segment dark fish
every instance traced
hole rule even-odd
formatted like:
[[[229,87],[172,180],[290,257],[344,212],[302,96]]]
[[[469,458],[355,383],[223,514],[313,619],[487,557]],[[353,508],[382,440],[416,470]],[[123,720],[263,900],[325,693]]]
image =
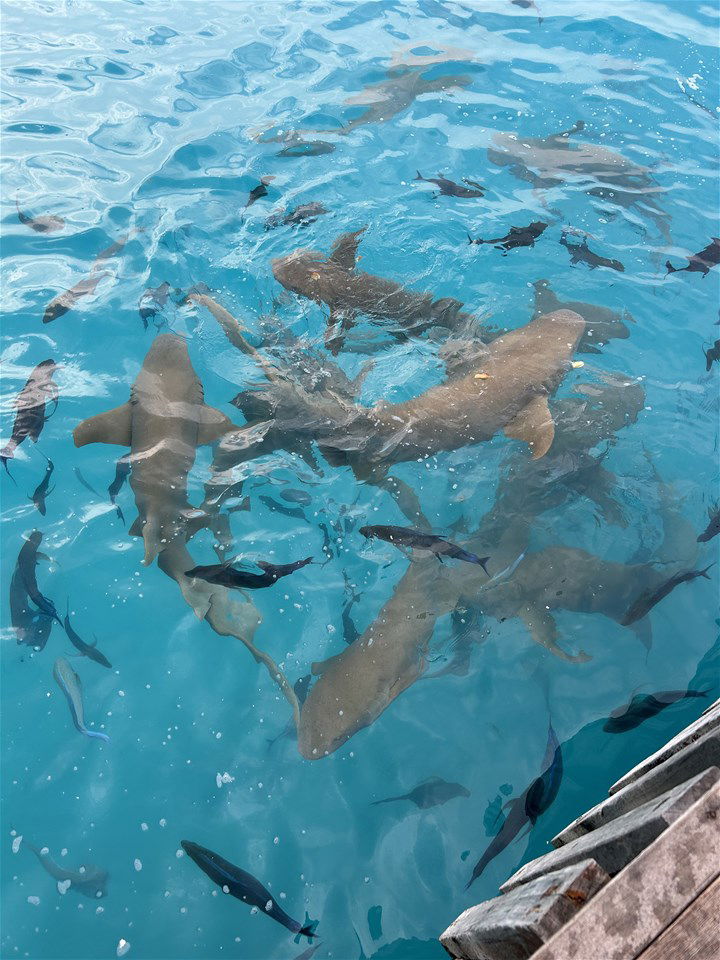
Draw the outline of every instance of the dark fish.
[[[548,227],[547,223],[540,221],[535,221],[524,227],[511,227],[509,232],[505,236],[488,240],[484,240],[480,238],[474,239],[468,234],[469,243],[478,245],[485,244],[495,244],[497,249],[502,249],[505,255],[509,250],[525,246],[533,247],[536,241]]]
[[[62,867],[51,858],[46,848],[40,849],[27,841],[23,841],[22,846],[30,850],[37,858],[48,874],[59,883],[65,884],[69,881],[69,888],[91,899],[99,899],[107,895],[106,887],[109,876],[108,872],[93,865],[82,866],[77,872]]]
[[[470,186],[463,186],[452,181],[439,174],[437,178],[425,178],[417,171],[416,181],[422,181],[432,183],[437,185],[441,195],[453,196],[461,198],[472,198],[483,197],[485,192],[485,188],[475,181],[463,177],[463,182]]]
[[[43,317],[43,323],[47,324],[65,314],[74,307],[79,300],[88,295],[93,294],[102,279],[109,275],[109,271],[101,269],[101,264],[122,251],[132,233],[129,233],[98,254],[92,266],[90,274],[75,285],[57,296],[47,305]]]
[[[306,936],[310,942],[317,935],[313,932],[318,921],[310,921],[307,914],[303,925],[292,918],[275,902],[275,898],[255,877],[226,860],[219,855],[193,842],[183,840],[180,844],[186,853],[207,876],[227,893],[265,913],[296,935],[295,942],[299,942],[301,937]]]
[[[54,470],[54,466],[51,460],[47,458],[47,465],[43,480],[36,488],[33,493],[29,498],[43,517],[46,513],[46,498],[55,488],[49,488],[50,479]]]
[[[406,794],[375,801],[370,805],[377,805],[402,800],[411,800],[420,810],[443,804],[457,797],[470,797],[470,791],[460,784],[448,782],[439,777],[431,777]]]
[[[706,276],[710,269],[714,266],[720,263],[720,238],[713,237],[710,244],[702,250],[688,258],[688,266],[681,268],[674,268],[668,259],[666,263],[667,272],[670,273],[687,271],[688,272],[699,272]]]
[[[660,691],[652,694],[634,696],[628,703],[613,711],[602,727],[604,731],[610,733],[621,733],[635,728],[648,719],[656,715],[671,705],[685,699],[707,697],[707,691],[681,690]]]
[[[319,217],[329,212],[322,203],[316,202],[306,204],[302,204],[294,208],[286,213],[282,211],[273,215],[266,220],[265,225],[266,230],[272,229],[284,225],[294,225],[305,226],[313,222]]]
[[[672,592],[677,586],[685,582],[690,582],[699,577],[710,579],[707,572],[714,564],[710,565],[702,570],[692,570],[677,574],[671,577],[655,590],[648,590],[641,593],[628,610],[620,623],[627,626],[646,616],[653,607]]]
[[[370,907],[368,911],[368,926],[370,934],[373,940],[377,940],[382,938],[382,905],[376,905]]]
[[[256,201],[268,194],[267,185],[272,182],[275,178],[274,176],[262,176],[260,181],[249,193],[245,208],[246,209],[253,205]]]
[[[717,504],[712,507],[708,508],[709,523],[705,530],[697,538],[697,542],[707,542],[720,533],[720,504]]]
[[[706,371],[708,372],[711,370],[713,362],[720,361],[720,339],[715,341],[714,346],[706,350],[703,347],[703,351],[706,359]]]
[[[522,795],[509,801],[506,805],[510,807],[503,825],[491,842],[474,868],[468,887],[481,875],[487,865],[505,849],[520,833],[525,828],[531,830],[540,815],[546,811],[554,801],[558,792],[563,773],[562,752],[551,723],[548,730],[548,740],[541,773],[530,785]]]
[[[290,488],[291,489],[284,490],[280,492],[280,496],[285,500],[289,502],[305,505],[309,505],[312,501],[310,495],[303,491]]]
[[[586,263],[591,270],[601,266],[607,267],[620,272],[624,272],[624,266],[620,261],[603,257],[591,251],[585,237],[579,244],[572,244],[568,242],[567,233],[562,233],[561,237],[559,242],[567,248],[571,256],[571,264],[582,262]]]
[[[33,230],[40,233],[48,233],[63,229],[65,225],[65,221],[61,218],[53,215],[48,215],[37,217],[31,217],[22,212],[16,196],[16,204],[19,221]]]
[[[23,545],[19,553],[16,567],[27,595],[41,612],[63,626],[53,602],[41,593],[37,584],[36,575],[36,567],[40,559],[50,560],[47,556],[39,551],[38,547],[42,540],[42,532],[35,530],[30,535]]]
[[[320,523],[319,527],[323,534],[323,542],[322,551],[326,558],[322,565],[323,566],[332,560],[333,556],[332,546],[333,538],[326,523]]]
[[[116,463],[115,476],[108,488],[108,493],[112,504],[116,506],[117,513],[122,522],[125,523],[124,516],[121,509],[116,503],[116,497],[131,472],[131,463],[129,455],[123,455]]]
[[[7,460],[13,458],[15,449],[29,436],[36,443],[49,416],[45,414],[47,401],[54,402],[56,410],[58,399],[58,388],[52,378],[57,368],[54,360],[50,359],[42,362],[35,367],[26,383],[15,399],[14,404],[17,411],[10,440],[0,452],[0,459],[8,472]]]
[[[105,667],[112,668],[111,664],[107,659],[97,648],[97,641],[91,645],[82,640],[72,627],[69,618],[69,599],[68,601],[68,607],[64,621],[64,629],[70,641],[80,652],[83,655]]]
[[[277,157],[293,158],[315,156],[331,153],[335,151],[335,145],[326,141],[318,140],[310,141],[298,141],[290,143],[277,153]]]
[[[293,690],[297,698],[299,704],[301,707],[307,696],[311,682],[313,678],[313,674],[307,674],[297,680],[293,686]],[[279,734],[275,737],[268,740],[268,752],[278,740],[295,735],[296,733],[294,722],[290,720]]]
[[[96,490],[92,486],[84,477],[78,467],[74,467],[74,472],[76,476],[79,481],[86,489],[100,499],[100,496]]]
[[[20,571],[17,566],[10,581],[9,604],[11,625],[15,632],[17,643],[40,650],[44,649],[50,634],[53,621],[52,617],[30,607],[30,600]]]
[[[343,570],[343,575],[345,583],[345,594],[350,597],[344,604],[342,612],[343,638],[344,642],[351,645],[360,635],[350,614],[351,608],[360,598],[360,594],[356,592],[355,588]]]
[[[274,512],[278,512],[286,516],[294,519],[305,520],[305,514],[299,509],[295,509],[287,507],[278,503],[268,496],[260,495],[258,499]]]
[[[232,589],[258,589],[272,586],[279,579],[288,575],[312,562],[312,557],[308,557],[302,560],[287,564],[278,565],[262,561],[256,561],[256,565],[262,569],[263,573],[259,574],[238,570],[229,563],[209,565],[205,566],[199,565],[184,573],[187,577],[200,579]]]
[[[377,538],[401,547],[428,550],[436,555],[442,563],[444,557],[461,560],[480,565],[489,577],[486,564],[490,557],[480,557],[468,552],[437,535],[422,533],[411,528],[389,525],[372,525],[361,527],[359,532],[367,538]]]
[[[164,282],[156,288],[149,288],[144,291],[139,302],[139,311],[145,330],[147,330],[149,321],[154,320],[157,313],[163,309],[167,300],[171,288],[169,283]]]

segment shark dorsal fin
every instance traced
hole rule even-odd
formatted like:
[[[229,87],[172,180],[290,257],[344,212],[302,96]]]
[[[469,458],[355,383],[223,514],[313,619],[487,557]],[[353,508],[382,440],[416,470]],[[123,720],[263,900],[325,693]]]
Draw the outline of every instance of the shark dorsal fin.
[[[532,459],[538,459],[544,456],[551,447],[554,437],[554,421],[548,405],[547,397],[543,395],[537,395],[504,427],[505,434],[509,437],[523,441],[531,447]]]
[[[357,254],[357,249],[363,234],[367,228],[367,225],[356,231],[343,234],[335,241],[328,259],[334,263],[346,269],[350,270],[354,268],[356,264]]]

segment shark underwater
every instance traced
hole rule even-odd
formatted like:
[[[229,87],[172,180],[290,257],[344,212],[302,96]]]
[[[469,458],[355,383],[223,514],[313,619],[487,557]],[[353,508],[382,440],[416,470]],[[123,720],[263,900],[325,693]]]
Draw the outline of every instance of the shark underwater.
[[[389,329],[393,334],[404,338],[409,333],[417,334],[436,326],[452,329],[465,326],[474,320],[473,316],[463,310],[463,303],[451,297],[436,299],[430,293],[417,293],[394,281],[357,270],[358,247],[367,226],[356,231],[343,234],[335,241],[329,255],[307,249],[299,249],[288,255],[274,259],[271,265],[276,281],[289,290],[330,308],[325,344],[336,354],[342,345],[345,333],[353,326],[357,316],[362,315],[379,322],[394,321],[399,327]]]
[[[186,539],[207,519],[203,512],[192,507],[187,498],[187,479],[194,462],[198,446],[224,440],[230,444],[241,439],[246,432],[236,426],[220,411],[204,403],[203,386],[192,366],[184,338],[164,333],[154,340],[132,388],[129,401],[115,408],[82,421],[73,432],[75,447],[81,447],[91,443],[104,443],[129,447],[130,481],[139,515],[129,532],[142,537],[145,545],[144,564],[150,565],[158,554],[179,538]]]
[[[630,335],[630,331],[625,321],[635,322],[633,317],[626,311],[619,312],[604,306],[578,301],[563,301],[551,290],[548,280],[542,279],[534,283],[534,317],[560,309],[573,310],[582,316],[586,324],[586,329],[577,348],[578,352],[599,354],[601,346],[611,339],[627,339]]]

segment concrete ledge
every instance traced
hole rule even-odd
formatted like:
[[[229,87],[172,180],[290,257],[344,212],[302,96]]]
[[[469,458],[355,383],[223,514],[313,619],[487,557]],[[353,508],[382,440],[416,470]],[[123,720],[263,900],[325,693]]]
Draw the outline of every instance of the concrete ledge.
[[[720,727],[710,731],[680,752],[673,754],[663,763],[655,767],[575,820],[552,840],[553,846],[560,847],[594,830],[655,798],[713,766],[720,768]]]
[[[525,960],[580,910],[584,905],[610,878],[593,860],[585,860],[564,869],[548,874],[509,893],[468,909],[450,925],[440,937],[440,941],[451,957],[466,960]]]
[[[713,767],[698,776],[587,834],[524,865],[501,887],[501,891],[506,892],[539,876],[585,859],[593,859],[612,877],[636,857],[720,779],[720,769]]]

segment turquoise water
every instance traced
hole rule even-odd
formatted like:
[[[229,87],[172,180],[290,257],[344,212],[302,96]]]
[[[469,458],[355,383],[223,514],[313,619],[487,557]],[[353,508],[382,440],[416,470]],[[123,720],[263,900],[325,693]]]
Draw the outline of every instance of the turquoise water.
[[[26,439],[2,476],[2,956],[90,958],[115,956],[121,938],[137,958],[296,958],[304,949],[284,927],[221,892],[181,851],[181,839],[203,844],[257,877],[293,918],[319,920],[317,957],[441,958],[437,937],[462,909],[491,896],[522,862],[543,853],[554,833],[600,798],[617,777],[698,715],[719,693],[717,569],[674,590],[633,630],[602,614],[603,577],[612,562],[630,584],[638,569],[674,574],[716,562],[720,539],[697,543],[718,493],[718,363],[707,373],[703,353],[718,337],[718,272],[665,274],[666,258],[681,267],[718,232],[718,7],[711,3],[537,1],[539,10],[503,2],[252,3],[74,2],[2,3],[3,443],[13,431],[14,399],[38,362],[53,357],[60,399],[36,446]],[[182,302],[183,293],[199,282],[246,327],[248,340],[307,382],[311,348],[320,367],[336,363],[352,378],[374,359],[357,397],[363,404],[406,401],[445,379],[442,329],[397,340],[383,323],[359,320],[335,359],[323,346],[327,307],[282,289],[270,261],[305,246],[327,254],[338,236],[366,225],[358,269],[465,305],[463,309],[495,327],[520,328],[532,318],[535,282],[545,278],[560,301],[603,305],[623,318],[630,335],[581,354],[550,402],[557,421],[556,450],[533,466],[525,446],[505,436],[392,468],[418,496],[425,520],[414,522],[489,556],[493,576],[527,554],[502,580],[511,612],[492,605],[480,586],[465,591],[454,617],[445,602],[469,564],[414,557],[358,533],[362,524],[409,524],[390,492],[313,452],[306,463],[286,445],[239,468],[249,508],[231,512],[232,553],[284,564],[312,554],[317,562],[238,602],[237,632],[251,636],[252,601],[262,619],[253,638],[293,683],[374,624],[388,599],[416,586],[412,609],[435,631],[414,649],[422,675],[395,699],[393,675],[384,678],[388,706],[329,755],[304,760],[292,735],[268,746],[292,716],[279,687],[242,644],[196,618],[174,581],[142,562],[142,541],[127,533],[138,511],[127,483],[117,495],[125,525],[106,495],[123,447],[95,444],[76,449],[70,435],[80,421],[125,401],[158,328],[184,336],[207,402],[241,425],[232,396],[262,378],[253,360],[234,350],[207,309]],[[580,122],[572,144],[608,149],[650,172],[608,198],[589,193],[607,186],[595,165],[587,177],[492,162],[498,132],[542,139]],[[95,636],[112,669],[80,657],[56,623],[43,650],[17,644],[7,600],[19,549],[34,528],[44,534],[38,586],[88,644]],[[550,719],[563,749],[564,774],[557,797],[532,830],[494,859],[469,891],[464,888],[489,839],[499,803],[521,794],[541,771]],[[561,545],[597,558],[588,578],[571,553],[563,587],[549,578],[560,647],[592,658],[568,663],[534,643],[518,611],[528,598],[545,608],[522,573],[532,556]],[[634,695],[690,686],[708,697],[683,700],[624,734],[604,732],[605,718]],[[110,873],[105,898],[62,892],[27,845],[43,846],[67,870],[93,863]],[[94,291],[48,325],[41,321],[50,300],[90,274],[99,253],[128,236]],[[87,721],[108,743],[78,734],[52,672],[59,656],[81,677]],[[434,775],[470,792],[425,810],[404,802],[371,807],[371,801],[404,794]],[[508,252],[468,244],[466,236],[493,238],[538,219],[550,225],[534,245]],[[573,263],[560,241],[563,228],[586,233],[591,250],[624,263],[624,272]],[[483,198],[442,196],[415,175],[471,178],[485,187]],[[272,213],[315,201],[329,211],[307,226],[265,227]],[[172,294],[145,331],[137,308],[142,294],[167,281]],[[189,476],[189,500],[201,503],[213,453],[204,446]],[[278,156],[292,130],[335,149],[314,155]],[[24,214],[62,217],[65,228],[43,234],[18,221],[16,198]],[[215,563],[212,534],[203,529],[188,545],[195,563]],[[44,517],[29,499],[47,469],[43,453],[55,467]],[[244,208],[260,177],[270,177],[266,195]]]

